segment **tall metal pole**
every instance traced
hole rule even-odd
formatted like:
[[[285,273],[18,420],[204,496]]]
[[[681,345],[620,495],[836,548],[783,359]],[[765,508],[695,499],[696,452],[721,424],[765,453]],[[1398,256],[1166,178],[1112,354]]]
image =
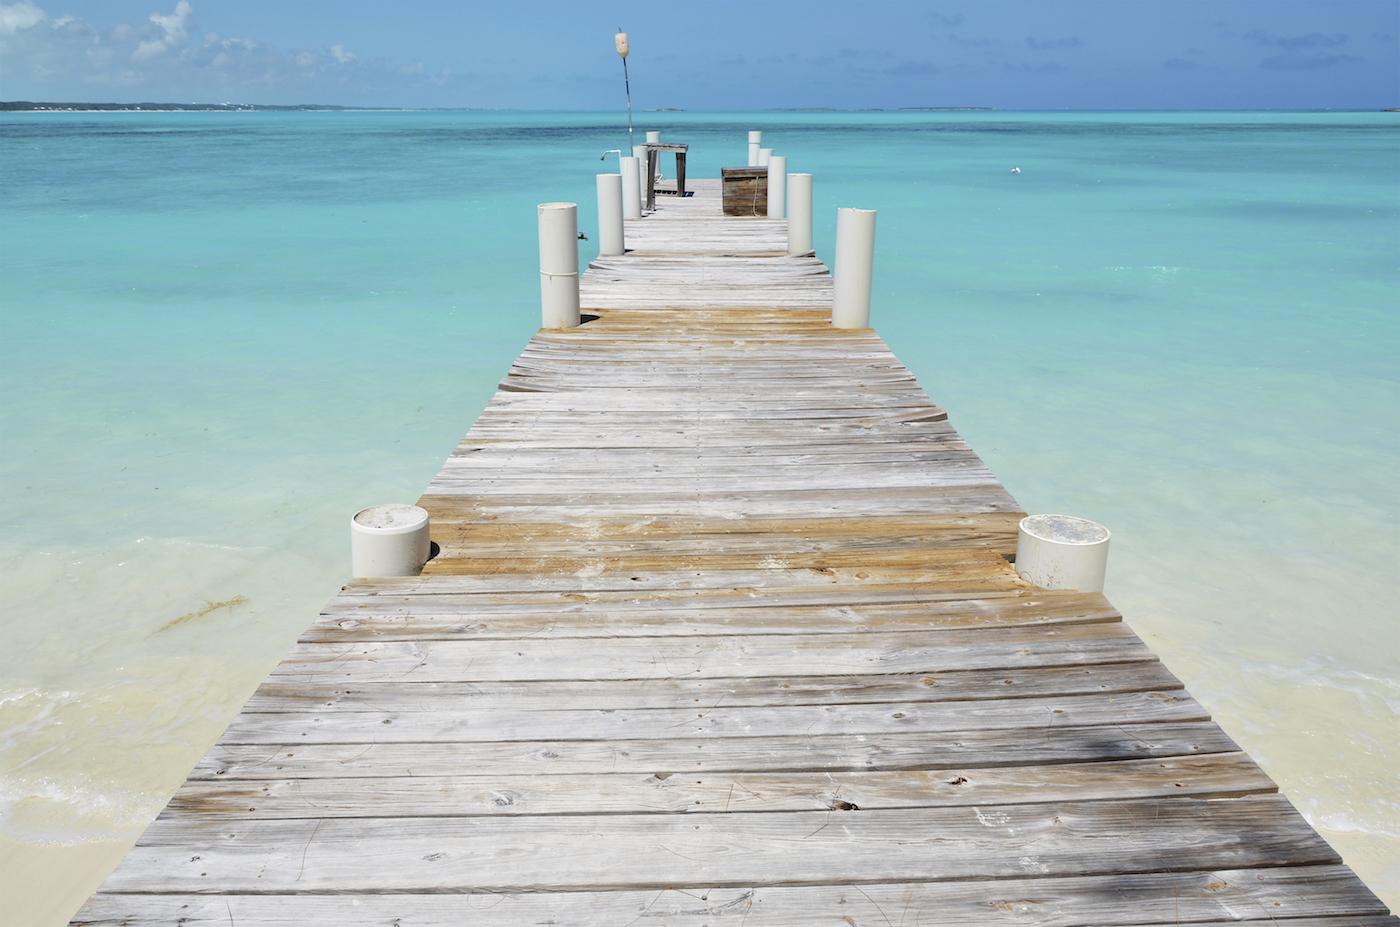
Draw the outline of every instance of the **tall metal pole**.
[[[630,101],[630,82],[628,76],[626,61],[629,51],[627,36],[619,27],[615,42],[617,51],[622,59],[624,68],[624,80],[627,99],[629,131],[629,141],[627,150],[631,151],[633,147],[633,136],[632,113]]]

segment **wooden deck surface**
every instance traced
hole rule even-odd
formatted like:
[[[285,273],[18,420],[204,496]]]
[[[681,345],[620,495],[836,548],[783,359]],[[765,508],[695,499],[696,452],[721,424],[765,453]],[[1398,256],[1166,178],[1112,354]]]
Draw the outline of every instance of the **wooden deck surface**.
[[[720,218],[718,181],[699,181],[689,199],[659,198],[657,213],[627,223],[628,255],[595,261],[581,282],[584,311],[600,317],[574,330],[539,332],[423,497],[441,553],[418,578],[351,582],[268,678],[75,924],[624,925],[1150,925],[1252,922],[1309,927],[1398,924],[1099,595],[1032,589],[1008,565],[1022,511],[876,334],[830,327],[831,278],[818,259],[786,257],[784,221]]]

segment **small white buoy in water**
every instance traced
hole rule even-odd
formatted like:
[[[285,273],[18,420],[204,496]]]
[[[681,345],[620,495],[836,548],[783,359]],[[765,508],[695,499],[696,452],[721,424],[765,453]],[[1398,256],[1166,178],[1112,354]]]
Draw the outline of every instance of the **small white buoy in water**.
[[[1014,173],[1020,173],[1021,169],[1018,167],[1014,167],[1011,172]]]

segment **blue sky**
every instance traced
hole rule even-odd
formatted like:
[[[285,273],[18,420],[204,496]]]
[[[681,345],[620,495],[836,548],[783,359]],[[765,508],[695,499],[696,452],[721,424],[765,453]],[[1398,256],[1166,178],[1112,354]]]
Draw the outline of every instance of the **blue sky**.
[[[964,0],[960,2],[557,2],[361,2],[357,0],[29,0],[0,4],[0,99],[44,101],[324,103],[369,106],[559,109],[613,109],[621,105],[621,69],[611,35],[620,26],[630,34],[633,101],[638,109],[891,108],[914,106],[990,106],[1008,109],[1386,108],[1400,106],[1400,0]]]

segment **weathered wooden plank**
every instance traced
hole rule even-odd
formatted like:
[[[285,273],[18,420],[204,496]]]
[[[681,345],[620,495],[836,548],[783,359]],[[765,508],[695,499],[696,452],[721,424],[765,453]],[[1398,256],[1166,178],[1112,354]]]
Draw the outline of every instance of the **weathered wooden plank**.
[[[698,772],[823,770],[831,772],[898,769],[948,769],[1188,756],[1237,751],[1239,747],[1215,725],[1207,722],[1159,723],[1077,727],[1043,726],[1020,730],[964,730],[943,734],[907,733],[843,735],[785,735],[768,738],[678,738],[667,740],[619,740],[608,742],[566,739],[568,731],[549,741],[477,743],[470,747],[470,771],[484,775],[694,771]],[[340,778],[359,776],[457,775],[464,771],[464,751],[460,744],[422,743],[311,744],[298,737],[295,742],[276,745],[216,744],[194,769],[190,779]]]
[[[1117,621],[1120,614],[1100,594],[1058,595],[921,602],[907,596],[903,602],[870,602],[841,605],[826,602],[810,606],[750,603],[748,607],[707,601],[685,611],[654,608],[643,596],[609,603],[556,602],[554,608],[532,603],[511,603],[501,606],[476,605],[460,596],[379,596],[368,614],[356,598],[336,597],[323,612],[324,617],[302,636],[302,642],[432,637],[466,639],[533,637],[600,637],[782,633],[821,634],[855,632],[1020,626]]]
[[[713,678],[773,675],[860,675],[1119,663],[1150,658],[1150,652],[1131,630],[1119,623],[983,630],[950,629],[937,632],[871,632],[852,636],[740,635],[693,638],[640,638],[549,640],[468,640],[362,641],[348,646],[337,643],[297,643],[273,675],[296,676],[333,672],[365,680],[446,681],[667,678],[672,677]]]
[[[541,709],[506,706],[475,709],[466,698],[451,706],[425,699],[418,710],[375,710],[359,706],[328,704],[304,711],[240,712],[221,736],[222,744],[418,742],[454,743],[541,740],[565,731],[571,738],[593,740],[752,737],[774,737],[798,730],[810,735],[954,732],[971,726],[981,730],[1050,729],[1056,726],[1208,720],[1210,715],[1182,689],[1164,691],[1039,698],[994,699],[941,703],[916,702],[821,705],[725,707],[721,692],[713,700],[676,708]]]
[[[221,814],[238,821],[302,818],[423,816],[427,811],[439,816],[495,816],[624,813],[677,813],[761,811],[860,810],[919,807],[988,806],[1024,802],[1030,789],[1043,802],[1134,799],[1158,797],[1228,797],[1277,791],[1271,780],[1242,753],[1194,757],[989,769],[868,771],[855,773],[805,772],[698,775],[683,773],[564,775],[478,775],[216,781],[189,780],[172,799],[164,814]]]
[[[1005,672],[980,671],[865,677],[782,677],[730,678],[720,682],[684,679],[577,682],[559,679],[544,687],[531,683],[365,683],[348,686],[340,676],[292,682],[269,677],[243,707],[246,712],[303,711],[331,706],[391,712],[430,711],[469,704],[474,708],[546,709],[566,705],[574,709],[661,708],[721,702],[728,707],[923,702],[949,702],[1012,697],[1022,698],[1092,694],[1102,696],[1133,692],[1161,692],[1180,689],[1181,683],[1159,661],[1091,667],[1061,667]]]
[[[1281,796],[1257,796],[1217,801],[1187,798],[891,810],[764,813],[627,814],[452,818],[434,817],[229,821],[225,816],[188,814],[156,820],[103,888],[108,892],[197,891],[216,883],[223,891],[331,891],[354,885],[356,891],[547,891],[667,888],[676,884],[751,885],[822,885],[849,879],[852,859],[864,859],[871,881],[1068,876],[1165,870],[1338,863],[1340,859]]]
[[[398,919],[403,925],[497,927],[545,923],[568,927],[616,927],[623,924],[658,924],[686,927],[732,924],[748,927],[824,927],[849,924],[858,927],[898,924],[937,927],[1037,925],[1041,927],[1155,927],[1190,924],[1202,927],[1249,922],[1306,927],[1395,927],[1399,924],[1345,866],[1319,865],[1301,867],[1201,870],[1063,878],[1010,879],[993,882],[916,882],[827,886],[723,888],[704,884],[646,892],[616,892],[380,895],[232,894],[219,897],[189,893],[150,897],[99,893],[83,910],[79,923],[96,927],[144,927],[179,923],[193,927],[322,923],[356,927],[381,927]]]

